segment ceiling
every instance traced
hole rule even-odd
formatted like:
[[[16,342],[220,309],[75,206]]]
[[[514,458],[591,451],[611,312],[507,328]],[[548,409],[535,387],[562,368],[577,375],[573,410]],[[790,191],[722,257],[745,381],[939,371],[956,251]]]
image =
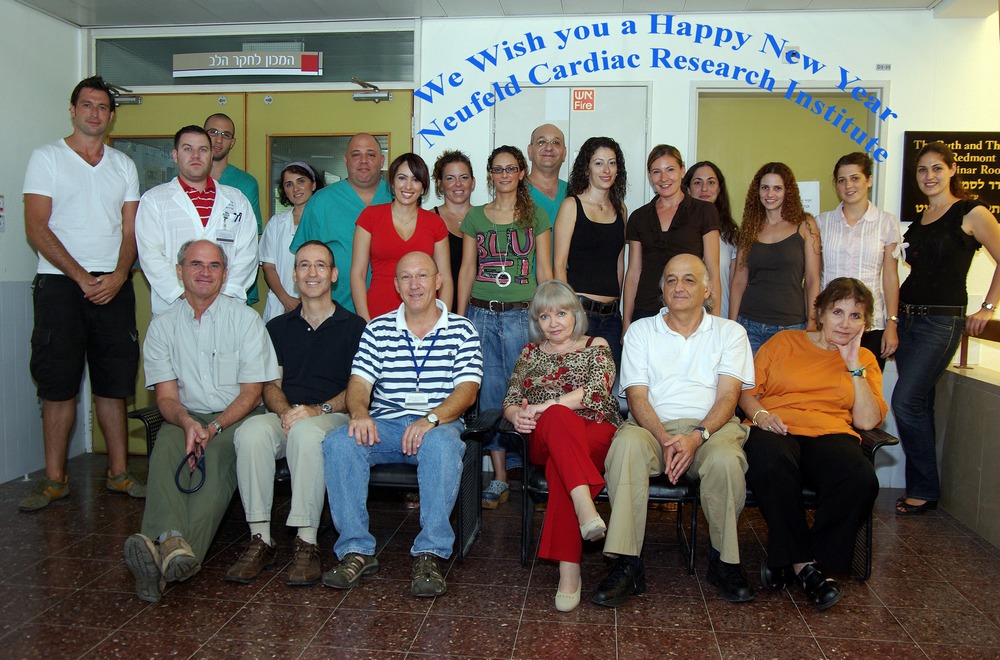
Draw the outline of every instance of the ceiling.
[[[146,0],[16,0],[22,4],[76,26],[86,28],[240,24],[378,19],[422,18],[507,17],[535,15],[573,15],[640,14],[652,12],[693,13],[767,11],[932,10],[939,16],[949,18],[986,17],[997,11],[999,0],[280,0],[171,0],[165,3]]]

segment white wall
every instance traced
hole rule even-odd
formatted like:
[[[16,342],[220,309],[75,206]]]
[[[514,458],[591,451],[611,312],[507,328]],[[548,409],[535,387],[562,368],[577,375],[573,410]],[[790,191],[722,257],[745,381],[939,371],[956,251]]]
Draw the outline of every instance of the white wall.
[[[3,146],[3,156],[0,160],[0,192],[5,202],[4,232],[0,236],[0,396],[0,481],[5,481],[44,466],[39,408],[28,367],[32,321],[30,285],[38,260],[25,240],[21,191],[26,164],[32,150],[39,144],[68,135],[72,130],[68,114],[70,92],[82,76],[82,32],[10,0],[0,0],[0,24],[6,26],[0,45],[0,80],[4,81],[5,121],[0,124],[0,142]],[[85,438],[80,423],[71,445],[71,454],[83,452]]]

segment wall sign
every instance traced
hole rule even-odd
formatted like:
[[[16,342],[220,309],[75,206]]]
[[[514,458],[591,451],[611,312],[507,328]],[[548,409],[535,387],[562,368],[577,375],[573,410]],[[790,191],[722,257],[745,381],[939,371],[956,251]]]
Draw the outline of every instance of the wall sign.
[[[902,199],[899,218],[904,222],[915,221],[927,206],[927,200],[920,191],[916,181],[916,158],[919,150],[929,142],[939,140],[945,142],[956,154],[958,171],[969,197],[985,203],[994,216],[1000,216],[1000,132],[906,131],[904,136]]]
[[[321,76],[323,72],[322,52],[263,52],[219,52],[175,54],[173,58],[173,77],[190,77],[252,75]]]
[[[588,89],[576,88],[572,90],[572,107],[573,111],[595,111],[595,90],[592,88]]]

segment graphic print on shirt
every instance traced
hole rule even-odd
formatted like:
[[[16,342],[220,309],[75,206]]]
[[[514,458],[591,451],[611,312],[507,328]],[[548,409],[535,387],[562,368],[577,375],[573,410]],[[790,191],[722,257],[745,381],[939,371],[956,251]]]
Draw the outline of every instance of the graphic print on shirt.
[[[478,271],[476,277],[479,282],[498,282],[498,275],[505,272],[511,276],[515,284],[528,284],[531,272],[530,256],[534,251],[534,228],[527,228],[523,232],[509,227],[505,232],[506,236],[502,250],[499,245],[498,232],[491,229],[484,233],[480,232],[476,234],[478,254]]]

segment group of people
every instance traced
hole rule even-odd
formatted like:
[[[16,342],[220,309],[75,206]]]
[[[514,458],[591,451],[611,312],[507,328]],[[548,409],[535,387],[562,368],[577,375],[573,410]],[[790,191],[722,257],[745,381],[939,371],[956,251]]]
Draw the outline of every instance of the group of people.
[[[251,582],[276,560],[271,524],[275,459],[286,456],[293,481],[288,526],[297,534],[286,583],[351,588],[379,568],[366,511],[368,467],[391,461],[417,465],[421,530],[413,544],[412,594],[436,597],[447,590],[440,562],[450,557],[455,536],[449,522],[461,472],[463,413],[497,407],[527,440],[527,457],[496,433],[488,441],[495,476],[482,494],[483,507],[495,508],[509,498],[508,472],[527,460],[545,467],[551,495],[538,555],[560,563],[556,607],[567,612],[581,602],[581,543],[602,540],[613,567],[590,600],[615,608],[646,588],[642,559],[649,476],[699,479],[711,544],[708,579],[727,601],[744,602],[755,596],[739,558],[737,522],[750,483],[769,527],[768,556],[760,571],[765,588],[800,584],[815,607],[830,607],[843,592],[823,571],[847,567],[854,531],[871,507],[879,486],[856,433],[880,425],[889,409],[882,396],[880,364],[895,355],[900,375],[892,400],[907,460],[907,491],[896,505],[901,516],[934,509],[939,495],[934,447],[933,388],[962,335],[981,331],[1000,299],[1000,270],[995,274],[982,309],[966,317],[965,276],[978,246],[1000,257],[1000,228],[984,206],[965,199],[952,152],[940,142],[927,145],[918,155],[917,178],[930,206],[900,241],[898,220],[871,205],[872,161],[862,153],[842,157],[833,170],[840,206],[814,219],[803,210],[792,170],[780,162],[762,166],[748,188],[741,227],[733,219],[723,172],[706,160],[686,169],[677,148],[659,144],[646,159],[654,200],[628,215],[624,154],[611,137],[585,140],[565,182],[558,177],[568,151],[563,133],[549,123],[534,129],[526,153],[509,144],[495,148],[485,163],[490,202],[473,207],[474,167],[465,153],[445,151],[431,169],[413,152],[395,158],[384,181],[382,147],[369,134],[354,135],[344,156],[348,178],[324,187],[323,177],[304,161],[285,165],[277,182],[286,207],[261,230],[255,181],[227,161],[237,135],[231,118],[220,114],[176,132],[173,155],[179,175],[139,197],[135,164],[103,141],[114,112],[114,95],[102,79],[82,80],[71,96],[72,136],[35,150],[24,182],[26,231],[39,256],[31,366],[43,404],[46,474],[20,508],[33,511],[69,494],[64,458],[85,359],[89,365],[97,415],[109,445],[108,489],[147,498],[141,533],[128,537],[123,550],[140,599],[157,602],[166,584],[196,575],[237,486],[250,530],[250,542],[225,578]],[[125,398],[133,393],[139,351],[129,269],[137,256],[152,290],[153,318],[143,348],[146,377],[165,421],[150,459],[148,485],[126,470]],[[326,495],[338,530],[337,565],[323,574],[316,535]],[[797,500],[804,482],[822,492],[811,528]],[[263,321],[250,307],[259,262],[269,289]],[[607,484],[612,516],[605,523],[592,500]],[[912,273],[900,287],[896,264],[904,244]],[[421,208],[432,177],[441,203],[430,212]],[[618,378],[628,400],[629,420],[624,422],[614,388]]]

